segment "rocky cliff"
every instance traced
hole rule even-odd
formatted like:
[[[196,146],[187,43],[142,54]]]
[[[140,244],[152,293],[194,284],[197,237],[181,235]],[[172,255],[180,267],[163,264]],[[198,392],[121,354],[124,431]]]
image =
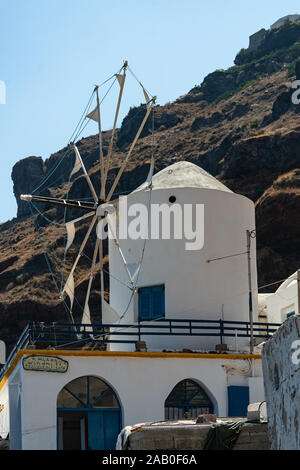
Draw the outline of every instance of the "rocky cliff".
[[[208,75],[201,84],[174,102],[155,109],[155,172],[176,161],[188,160],[204,168],[234,191],[252,199],[256,206],[259,286],[285,278],[300,267],[299,237],[300,233],[300,106],[291,103],[291,84],[300,74],[300,23],[295,22],[269,31],[260,45],[254,50],[241,51],[237,56],[234,66],[227,70],[218,70]],[[56,286],[61,278],[65,231],[62,225],[64,212],[51,207],[38,207],[44,215],[37,214],[34,222],[29,213],[29,206],[20,201],[20,194],[30,192],[39,185],[38,194],[61,196],[68,194],[70,198],[85,198],[89,195],[85,179],[76,175],[69,181],[70,170],[74,162],[74,155],[63,148],[44,161],[39,157],[29,157],[18,162],[13,168],[12,175],[18,207],[17,218],[0,225],[0,336],[11,345],[29,320],[54,321],[68,321],[67,314],[57,294]],[[143,182],[148,172],[153,142],[151,132],[152,124],[149,121],[117,189],[119,193],[127,193]],[[108,188],[143,117],[143,106],[130,110],[117,133],[117,142],[108,179]],[[97,136],[81,139],[78,145],[95,185],[99,188]],[[74,309],[75,318],[79,319],[81,314],[79,303],[83,303],[89,274],[89,259],[92,255],[92,243],[87,248],[76,279],[78,302]],[[91,303],[92,318],[96,321],[100,319],[99,302],[99,286],[92,290]],[[86,225],[82,222],[70,254],[74,256],[83,237]],[[104,134],[104,154],[106,154],[110,131]],[[106,273],[105,286],[107,297],[108,277]],[[46,250],[52,273],[44,255]],[[51,173],[59,162],[57,171]]]

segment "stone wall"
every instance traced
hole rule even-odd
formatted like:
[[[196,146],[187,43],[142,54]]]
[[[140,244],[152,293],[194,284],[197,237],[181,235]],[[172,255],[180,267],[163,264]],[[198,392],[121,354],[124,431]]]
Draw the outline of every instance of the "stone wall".
[[[294,315],[286,320],[273,336],[273,337],[264,344],[262,355],[265,392],[266,396],[270,444],[272,450],[300,450],[300,428],[299,424],[300,402],[300,367],[297,363],[300,358],[300,346],[295,344],[293,345],[294,341],[299,341],[300,331],[300,316]]]
[[[129,436],[129,450],[202,450],[204,446],[208,432],[211,426],[210,424],[205,425],[190,424],[192,425],[165,425],[143,426],[140,430],[136,431]],[[267,423],[246,423],[239,436],[233,450],[269,450],[267,427]]]
[[[265,38],[266,34],[266,31],[263,27],[261,30],[255,33],[249,37],[249,49],[255,49],[259,47],[263,42]]]

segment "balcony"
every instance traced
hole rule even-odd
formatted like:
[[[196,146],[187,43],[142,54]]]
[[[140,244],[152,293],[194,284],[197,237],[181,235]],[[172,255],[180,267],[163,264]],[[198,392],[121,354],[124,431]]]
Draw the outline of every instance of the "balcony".
[[[249,344],[250,332],[250,322],[214,320],[161,319],[153,322],[139,322],[135,324],[73,324],[34,322],[28,323],[8,358],[0,374],[0,380],[5,374],[11,363],[19,350],[33,349],[75,350],[88,349],[124,351],[135,350],[137,343],[145,342],[148,346],[154,340],[160,351],[168,349],[171,345],[172,351],[183,352],[182,343],[188,351],[192,347],[196,352],[217,353],[207,348],[207,339],[212,344],[234,343],[242,339],[243,344]],[[281,324],[277,323],[266,323],[254,322],[253,327],[253,337],[263,341],[271,336]],[[193,347],[192,340],[196,340],[197,348]],[[178,347],[178,337],[181,341],[181,346]],[[235,349],[232,345],[231,352]],[[245,352],[249,352],[246,347]]]

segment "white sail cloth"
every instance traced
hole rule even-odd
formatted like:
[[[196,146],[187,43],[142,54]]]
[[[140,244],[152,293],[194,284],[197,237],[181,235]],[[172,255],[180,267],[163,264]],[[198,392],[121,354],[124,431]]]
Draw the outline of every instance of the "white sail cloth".
[[[103,301],[102,321],[103,324],[109,324],[114,323],[120,319],[120,317],[118,313],[112,308],[110,304],[108,304],[104,299]]]
[[[92,119],[93,120],[97,122],[99,122],[99,109],[97,105],[96,108],[88,114],[87,113],[86,118]]]

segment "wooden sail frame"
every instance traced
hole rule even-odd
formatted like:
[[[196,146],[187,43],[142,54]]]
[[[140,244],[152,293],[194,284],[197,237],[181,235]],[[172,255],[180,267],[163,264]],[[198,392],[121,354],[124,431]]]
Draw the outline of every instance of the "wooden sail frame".
[[[156,101],[155,95],[150,99],[142,84],[139,82],[144,94],[146,102],[146,112],[132,143],[107,195],[106,194],[106,184],[109,171],[111,158],[113,150],[114,138],[125,84],[128,62],[125,61],[121,70],[123,74],[115,74],[120,87],[114,118],[113,127],[106,160],[106,165],[104,161],[100,109],[99,86],[95,85],[96,99],[96,108],[85,117],[98,121],[98,139],[100,170],[100,177],[101,187],[99,197],[97,194],[83,161],[78,148],[73,141],[70,144],[75,154],[75,161],[73,169],[70,176],[82,170],[85,177],[94,202],[48,197],[44,197],[36,195],[21,195],[21,199],[30,202],[34,202],[59,206],[69,207],[73,209],[80,209],[88,213],[66,223],[66,227],[68,235],[68,241],[65,247],[68,249],[74,240],[76,223],[91,217],[91,221],[87,230],[80,248],[60,295],[62,299],[66,294],[70,299],[70,313],[73,321],[72,309],[73,305],[75,285],[73,276],[87,242],[96,223],[103,227],[104,222],[108,224],[112,235],[129,278],[130,283],[133,287],[134,282],[127,265],[125,257],[121,249],[119,241],[113,229],[111,217],[108,211],[104,211],[104,215],[99,215],[101,207],[105,208],[108,204],[113,205],[118,204],[119,199],[112,201],[115,190],[131,156],[137,142],[143,130]],[[82,320],[86,323],[91,323],[89,305],[89,300],[92,283],[94,278],[97,259],[99,256],[99,261],[102,313],[106,304],[104,297],[103,245],[103,240],[97,237],[91,262],[90,273],[83,311]],[[154,166],[153,155],[152,157],[150,169],[146,182],[146,188],[142,189],[143,192],[151,186]]]

